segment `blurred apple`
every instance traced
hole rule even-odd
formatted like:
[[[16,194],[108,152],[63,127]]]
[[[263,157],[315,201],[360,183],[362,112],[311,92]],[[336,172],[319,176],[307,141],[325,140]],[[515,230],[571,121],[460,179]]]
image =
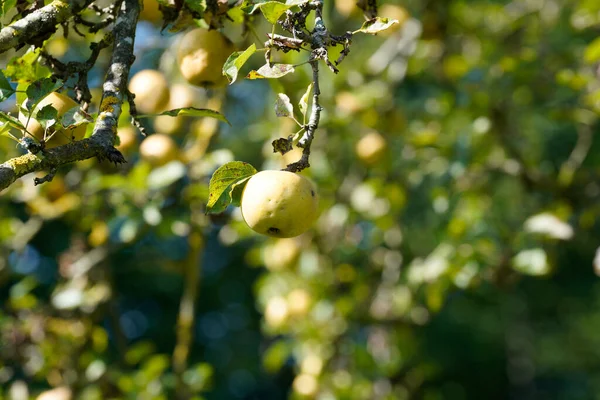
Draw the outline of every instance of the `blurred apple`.
[[[135,104],[138,112],[145,114],[157,113],[165,110],[169,102],[170,94],[167,80],[164,75],[160,71],[149,69],[145,69],[135,74],[131,79],[129,83],[129,91],[135,95]]]
[[[384,137],[377,132],[373,131],[359,139],[355,147],[355,151],[359,159],[367,165],[371,165],[381,160],[387,149],[387,143]]]
[[[125,154],[131,152],[135,148],[138,141],[138,136],[136,130],[133,126],[129,125],[128,126],[118,127],[117,134],[119,138],[120,142],[116,148],[121,152]]]
[[[300,253],[300,245],[296,239],[276,239],[265,247],[263,251],[263,260],[267,269],[274,271],[283,269],[291,266],[297,259]]]
[[[153,166],[162,166],[179,158],[179,150],[177,145],[171,137],[165,134],[160,134],[158,133],[150,135],[143,140],[140,146],[140,155],[142,159],[148,162]]]

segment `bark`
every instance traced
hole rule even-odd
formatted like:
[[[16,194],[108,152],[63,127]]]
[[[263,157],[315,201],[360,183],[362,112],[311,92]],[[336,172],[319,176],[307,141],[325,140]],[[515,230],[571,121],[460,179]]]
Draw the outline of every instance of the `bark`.
[[[43,170],[52,171],[60,166],[77,161],[96,157],[118,163],[126,162],[120,152],[114,148],[114,143],[118,121],[122,108],[122,103],[127,92],[127,86],[130,67],[134,60],[133,51],[136,27],[140,9],[138,0],[123,0],[114,28],[114,39],[113,51],[110,63],[103,87],[103,92],[100,109],[92,135],[86,139],[50,149],[41,151],[36,154],[29,153],[12,159],[0,165],[0,190],[7,188],[17,179],[29,173]]]

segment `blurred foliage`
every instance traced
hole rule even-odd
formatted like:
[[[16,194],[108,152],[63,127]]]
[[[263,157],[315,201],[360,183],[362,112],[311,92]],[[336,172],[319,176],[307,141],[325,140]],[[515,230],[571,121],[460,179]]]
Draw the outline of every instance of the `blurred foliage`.
[[[294,133],[293,120],[275,117],[274,106],[278,93],[285,93],[297,105],[311,80],[308,65],[278,80],[239,81],[220,92],[192,88],[196,106],[222,110],[232,126],[206,118],[180,117],[176,125],[145,119],[149,131],[170,133],[186,158],[156,168],[141,160],[135,144],[124,151],[129,163],[118,168],[91,159],[59,170],[53,181],[36,187],[28,175],[2,193],[0,212],[0,398],[28,399],[54,387],[54,399],[282,399],[286,398],[349,399],[598,399],[600,391],[600,282],[600,256],[596,256],[600,235],[600,142],[595,140],[600,112],[600,84],[596,71],[600,56],[600,2],[589,0],[408,0],[380,2],[379,15],[400,19],[400,26],[375,36],[357,36],[337,76],[322,67],[321,82],[323,114],[306,174],[319,186],[322,213],[314,229],[298,238],[275,240],[256,236],[244,223],[237,207],[211,218],[204,215],[210,176],[220,165],[233,160],[247,161],[258,169],[278,169],[300,156],[272,154],[271,141]],[[160,69],[173,85],[182,83],[172,49],[181,35],[160,31],[160,20],[149,16],[139,23],[133,73],[146,68]],[[357,29],[365,19],[352,0],[326,2],[326,23],[335,34]],[[87,39],[59,32],[44,43],[47,51],[64,61],[80,59],[89,53]],[[2,56],[3,71],[12,78],[49,75],[46,67],[18,69],[19,61],[38,57],[24,48]],[[98,94],[107,63],[105,51],[89,76],[93,93]],[[226,24],[224,32],[242,49],[252,43],[252,36],[242,37],[239,25]],[[3,160],[20,153],[11,138],[2,138],[0,152]],[[293,65],[306,60],[294,52],[275,56]],[[184,315],[190,303],[195,304],[193,324],[186,328]],[[270,25],[254,21],[262,40]],[[250,59],[247,70],[262,66],[261,56]],[[1,103],[4,111],[13,111],[14,99]],[[90,111],[97,112],[99,98],[94,97]]]

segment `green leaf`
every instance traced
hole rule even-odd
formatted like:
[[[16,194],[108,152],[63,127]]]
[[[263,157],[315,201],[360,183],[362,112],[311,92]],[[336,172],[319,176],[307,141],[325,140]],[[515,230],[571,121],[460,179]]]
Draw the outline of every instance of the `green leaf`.
[[[268,78],[273,79],[279,78],[288,74],[294,72],[294,66],[289,64],[274,64],[270,66],[266,64],[257,70],[250,71],[246,78],[251,80],[256,79],[263,79]]]
[[[83,111],[80,107],[77,106],[70,109],[61,116],[60,121],[63,127],[71,129],[83,124],[92,123],[93,121],[92,117],[88,114]]]
[[[293,116],[293,106],[288,96],[280,92],[277,96],[275,106],[275,112],[278,117],[288,117]]]
[[[399,24],[399,21],[392,19],[377,17],[372,19],[365,22],[360,28],[352,33],[356,33],[360,32],[370,34],[376,34],[382,31],[386,30],[395,24]]]
[[[254,43],[244,51],[235,52],[230,55],[225,63],[223,67],[223,75],[225,75],[231,84],[236,81],[239,71],[249,58],[256,52],[256,47]]]
[[[43,78],[32,83],[27,87],[26,91],[27,97],[27,101],[25,105],[29,110],[34,110],[37,105],[47,96],[51,93],[55,91],[63,85],[63,82],[59,80],[54,80],[51,78]]]
[[[0,121],[3,125],[7,124],[14,128],[24,131],[25,129],[24,125],[16,118],[7,113],[3,112],[0,111]]]
[[[303,114],[304,118],[306,118],[306,116],[308,108],[308,101],[311,91],[312,91],[313,83],[311,82],[307,88],[306,92],[304,94],[301,99],[299,103],[299,107],[302,114]]]
[[[28,83],[33,82],[42,78],[49,77],[51,76],[51,70],[38,62],[40,48],[34,50],[30,50],[22,56],[16,56],[11,59],[4,70],[6,76],[13,81],[20,83]]]
[[[238,161],[233,161],[223,165],[214,172],[209,183],[209,197],[207,205],[207,213],[220,213],[224,211],[230,203],[239,206],[241,198],[241,194],[238,189],[234,191],[235,186],[244,182],[258,171],[253,166],[247,163]]]
[[[0,73],[0,102],[4,101],[10,97],[15,91],[10,84],[4,75],[4,74],[1,70]]]
[[[260,3],[254,4],[254,6],[250,8],[249,7],[245,9],[250,14],[254,13],[258,9],[260,9],[267,21],[272,24],[276,24],[278,20],[286,11],[295,5],[289,5],[276,1],[267,1]]]
[[[165,115],[174,117],[179,116],[206,117],[216,118],[221,121],[225,122],[230,125],[230,124],[226,117],[217,111],[212,110],[208,109],[202,109],[194,107],[184,107],[186,108],[181,108],[169,110],[158,114],[148,114],[138,115],[139,118],[147,118]]]
[[[56,124],[58,117],[58,112],[52,105],[48,104],[36,112],[35,118],[46,130]]]
[[[0,0],[1,8],[1,12],[0,16],[5,16],[7,12],[14,8],[17,4],[17,0]]]
[[[206,9],[206,1],[204,0],[185,0],[185,3],[187,7],[191,10],[200,14],[203,14]]]
[[[592,41],[585,49],[584,54],[584,58],[585,62],[591,64],[595,63],[600,60],[600,37]]]

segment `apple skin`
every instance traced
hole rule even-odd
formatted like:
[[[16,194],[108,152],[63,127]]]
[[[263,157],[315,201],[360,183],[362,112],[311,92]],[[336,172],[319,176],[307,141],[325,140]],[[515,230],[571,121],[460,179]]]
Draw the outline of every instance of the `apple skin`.
[[[169,104],[170,96],[169,86],[166,77],[159,71],[150,69],[146,69],[138,72],[131,78],[128,87],[129,91],[135,95],[135,104],[138,112],[144,114],[149,114],[158,113],[164,111]]]
[[[179,44],[177,55],[178,64],[182,75],[190,84],[210,88],[225,86],[228,82],[226,78],[222,74],[222,67],[225,62],[231,53],[235,51],[235,47],[229,39],[219,32],[215,30],[209,30],[202,28],[197,28],[185,34]]]
[[[302,176],[288,171],[261,171],[250,178],[245,187],[242,195],[241,208],[243,218],[250,228],[256,232],[264,235],[281,238],[294,237],[303,233],[311,227],[318,215],[318,197],[315,187],[309,180]]]

